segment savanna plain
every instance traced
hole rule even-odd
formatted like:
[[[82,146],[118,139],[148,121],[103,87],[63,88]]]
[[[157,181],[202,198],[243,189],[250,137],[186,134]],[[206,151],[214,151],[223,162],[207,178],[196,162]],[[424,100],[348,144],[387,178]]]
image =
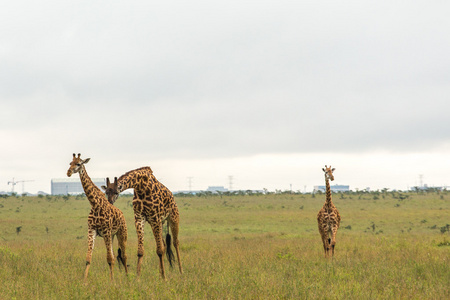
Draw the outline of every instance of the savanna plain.
[[[122,210],[127,220],[128,232],[127,250],[129,269],[128,277],[116,262],[114,269],[114,281],[110,280],[103,239],[97,237],[87,284],[83,280],[87,242],[87,218],[91,207],[85,196],[12,196],[0,198],[0,299],[407,299],[450,299],[450,191],[415,192],[356,192],[333,194],[333,201],[342,216],[334,258],[325,258],[321,240],[318,231],[316,217],[325,200],[325,195],[282,193],[248,195],[244,193],[221,195],[203,194],[195,196],[180,195],[175,197],[181,216],[180,231],[181,257],[184,273],[180,274],[176,265],[171,269],[165,258],[166,282],[160,277],[154,239],[149,224],[145,225],[145,254],[141,277],[136,277],[137,243],[132,206],[132,196],[120,196],[115,205]],[[117,255],[117,238],[113,248]]]

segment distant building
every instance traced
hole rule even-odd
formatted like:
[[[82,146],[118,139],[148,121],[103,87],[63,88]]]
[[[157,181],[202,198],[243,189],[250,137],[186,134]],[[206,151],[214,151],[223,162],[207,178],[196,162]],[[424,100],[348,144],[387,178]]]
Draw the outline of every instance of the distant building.
[[[215,193],[222,192],[226,192],[229,190],[227,189],[222,186],[209,186],[206,191]]]
[[[335,186],[330,186],[331,191],[334,192],[350,192],[349,185],[333,185]],[[319,192],[317,191],[326,192],[326,186],[314,186],[314,193]]]
[[[69,195],[67,194],[73,195],[85,193],[81,183],[80,178],[64,178],[62,179],[51,179],[51,194],[54,195]],[[93,183],[101,189],[101,185],[105,185],[105,178],[92,178]]]

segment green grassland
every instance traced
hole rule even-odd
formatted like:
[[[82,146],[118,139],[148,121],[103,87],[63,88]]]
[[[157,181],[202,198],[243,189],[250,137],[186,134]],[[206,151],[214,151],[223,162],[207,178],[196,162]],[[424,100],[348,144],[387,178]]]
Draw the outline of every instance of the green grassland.
[[[0,198],[0,299],[279,299],[449,299],[450,259],[450,192],[417,193],[364,193],[333,194],[333,200],[343,218],[337,236],[336,254],[333,260],[324,258],[323,249],[317,227],[316,215],[323,204],[325,196],[320,194],[210,195],[176,197],[181,216],[180,232],[181,254],[184,271],[181,275],[177,268],[169,269],[166,259],[166,282],[160,278],[154,240],[149,225],[145,227],[145,254],[141,278],[136,277],[137,241],[130,196],[121,196],[115,204],[125,213],[129,231],[127,252],[130,269],[128,276],[115,265],[115,282],[110,282],[104,242],[101,238],[97,239],[87,284],[83,282],[87,244],[87,217],[91,206],[84,196],[73,197],[16,197]]]

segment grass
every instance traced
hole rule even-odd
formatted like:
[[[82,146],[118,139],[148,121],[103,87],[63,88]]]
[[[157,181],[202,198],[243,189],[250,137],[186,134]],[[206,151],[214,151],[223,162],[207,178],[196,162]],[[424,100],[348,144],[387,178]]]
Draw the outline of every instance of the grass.
[[[16,197],[0,198],[0,299],[104,299],[109,298],[132,299],[404,299],[448,299],[450,276],[450,234],[446,227],[449,222],[450,195],[445,192],[425,194],[407,193],[400,197],[394,193],[373,194],[369,193],[333,195],[333,201],[341,213],[342,221],[337,237],[336,255],[334,259],[325,259],[317,226],[316,216],[324,201],[324,195],[279,194],[259,195],[231,195],[176,198],[181,215],[180,238],[184,274],[179,274],[177,267],[171,270],[166,262],[166,282],[160,279],[154,241],[150,227],[146,224],[144,264],[140,278],[136,278],[137,242],[130,197],[120,197],[116,204],[125,214],[129,230],[127,253],[130,272],[128,276],[115,265],[115,282],[110,281],[103,239],[97,239],[87,284],[82,283],[87,245],[87,216],[91,207],[85,197]]]

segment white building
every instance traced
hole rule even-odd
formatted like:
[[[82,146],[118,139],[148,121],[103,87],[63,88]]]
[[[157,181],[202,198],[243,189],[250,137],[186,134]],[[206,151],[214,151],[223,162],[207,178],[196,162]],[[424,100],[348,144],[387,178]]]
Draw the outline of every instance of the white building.
[[[229,190],[227,189],[222,186],[209,186],[206,191],[213,192],[213,193],[222,192],[226,192]]]
[[[335,186],[330,186],[331,192],[350,192],[349,185],[333,185]],[[317,191],[326,192],[326,186],[314,186],[314,193],[319,192]]]
[[[81,194],[85,192],[82,186],[80,178],[63,178],[61,179],[51,179],[51,194],[54,195],[68,195],[68,194],[72,195]],[[105,185],[105,178],[92,178],[93,183],[101,189],[101,185]]]

